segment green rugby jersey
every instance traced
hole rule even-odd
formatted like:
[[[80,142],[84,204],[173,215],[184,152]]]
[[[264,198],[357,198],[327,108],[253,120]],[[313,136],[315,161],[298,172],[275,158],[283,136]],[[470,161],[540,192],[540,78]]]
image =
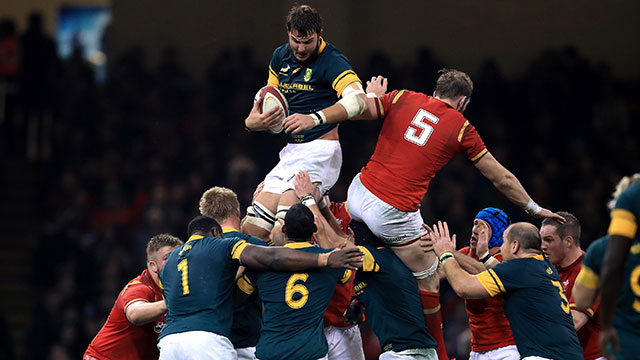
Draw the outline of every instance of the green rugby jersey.
[[[246,272],[238,282],[239,288],[249,295],[257,286],[264,307],[263,324],[259,340],[256,349],[256,357],[262,360],[280,360],[285,359],[308,360],[315,360],[327,355],[328,347],[323,328],[323,316],[335,289],[337,283],[345,283],[351,278],[351,271],[342,269],[320,268],[297,273],[287,272]],[[332,251],[318,247],[306,242],[288,243],[285,247],[313,253],[324,253]]]
[[[310,61],[302,63],[298,61],[292,53],[288,43],[277,48],[274,52],[269,65],[268,84],[278,88],[284,95],[288,103],[290,114],[296,113],[307,114],[319,111],[336,103],[339,99],[347,85],[355,81],[361,82],[348,59],[334,46],[321,38],[317,56]],[[337,126],[336,122],[317,126],[309,130],[303,131],[297,134],[287,134],[287,142],[292,143],[308,142],[318,138]]]
[[[239,238],[226,239],[194,235],[182,246],[172,251],[169,255],[160,274],[160,279],[169,312],[165,315],[166,323],[159,338],[170,334],[191,331],[206,331],[229,337],[232,321],[232,291],[234,287],[234,280],[238,269],[240,255],[247,245],[247,241]]]
[[[422,305],[416,281],[410,271],[389,248],[378,248],[366,245],[359,247],[365,255],[362,269],[357,271],[354,283],[354,290],[357,297],[365,306],[365,313],[367,321],[378,338],[383,351],[393,351],[398,352],[410,349],[417,349],[436,348],[436,342],[429,333],[424,321]]]
[[[257,292],[251,295],[244,301],[240,303],[234,303],[233,308],[233,322],[229,339],[235,348],[243,348],[256,346],[258,340],[262,322],[262,305]],[[240,238],[254,245],[262,246],[266,246],[265,242],[259,238],[244,234],[233,228],[223,228],[224,238]]]
[[[624,278],[616,304],[614,324],[620,343],[620,352],[614,354],[618,360],[639,359],[638,344],[640,344],[640,241],[636,238],[632,244],[629,255],[624,266]],[[591,289],[599,289],[599,277],[610,236],[605,236],[594,241],[588,248],[583,261],[581,270],[575,282]]]
[[[477,278],[491,296],[502,294],[504,312],[510,324],[517,347],[521,357],[536,356],[558,360],[574,360],[583,359],[583,352],[576,333],[570,311],[570,305],[555,267],[540,254],[532,257],[514,259],[500,263],[493,268],[478,274]]]

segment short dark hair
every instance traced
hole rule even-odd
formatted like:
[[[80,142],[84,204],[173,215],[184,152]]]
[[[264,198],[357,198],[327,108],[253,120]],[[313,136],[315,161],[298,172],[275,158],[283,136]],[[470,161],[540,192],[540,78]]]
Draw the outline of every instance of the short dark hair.
[[[574,244],[580,245],[581,230],[581,226],[579,220],[572,213],[566,212],[558,212],[559,215],[565,218],[565,222],[561,224],[558,220],[551,218],[545,218],[542,222],[542,226],[548,225],[549,226],[553,226],[556,228],[556,232],[561,239],[565,238],[567,236],[571,236],[574,240]]]
[[[302,204],[295,204],[289,208],[285,216],[284,231],[289,240],[307,241],[310,240],[313,235],[317,230],[313,213],[308,207]]]
[[[147,261],[155,261],[154,257],[156,252],[163,247],[168,246],[174,248],[181,246],[184,243],[178,238],[169,234],[164,233],[153,236],[149,241],[146,248]]]
[[[191,220],[188,226],[188,233],[189,237],[197,233],[200,234],[211,234],[216,237],[222,237],[222,230],[218,222],[214,219],[208,216],[198,216]]]
[[[470,97],[473,91],[473,83],[469,75],[459,70],[444,68],[438,71],[439,77],[438,77],[434,94],[439,97],[443,98],[454,99],[461,96],[465,96]]]
[[[529,223],[523,222],[518,222],[510,226],[506,232],[508,236],[506,240],[510,243],[517,239],[522,249],[528,252],[534,251],[540,254],[541,250],[541,239],[539,231],[535,226]]]
[[[371,231],[364,222],[357,221],[352,219],[349,224],[349,226],[352,230],[354,235],[354,241],[356,245],[368,245],[378,247],[385,246],[384,242],[378,238]]]
[[[321,34],[322,30],[322,18],[316,9],[308,5],[300,5],[295,3],[288,13],[286,20],[286,27],[288,32],[295,30],[302,36],[310,35],[314,33]]]

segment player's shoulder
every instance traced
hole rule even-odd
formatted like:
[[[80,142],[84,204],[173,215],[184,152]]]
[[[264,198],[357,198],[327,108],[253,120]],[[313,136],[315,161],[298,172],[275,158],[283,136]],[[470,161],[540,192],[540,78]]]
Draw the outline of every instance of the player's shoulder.
[[[240,232],[236,230],[233,230],[227,231],[223,229],[224,233],[224,238],[226,239],[237,238],[244,240],[248,243],[259,246],[265,246],[267,245],[262,239],[246,234]]]
[[[616,202],[615,209],[623,209],[631,211],[636,210],[640,207],[640,181],[630,187],[621,194]],[[638,221],[638,219],[635,220]]]
[[[288,43],[285,43],[275,49],[272,56],[272,61],[281,61],[288,57],[291,53],[290,47]]]

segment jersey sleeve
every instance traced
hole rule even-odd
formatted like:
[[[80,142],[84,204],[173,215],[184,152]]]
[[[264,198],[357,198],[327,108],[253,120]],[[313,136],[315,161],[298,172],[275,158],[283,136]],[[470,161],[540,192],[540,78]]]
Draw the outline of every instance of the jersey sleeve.
[[[475,275],[490,296],[494,296],[499,294],[506,293],[521,287],[521,284],[518,278],[521,273],[518,262],[512,261],[498,264],[493,268],[487,270]]]
[[[257,288],[256,283],[256,278],[254,273],[245,271],[241,277],[237,280],[236,284],[241,291],[247,295],[251,295],[255,290]]]
[[[330,66],[328,67],[327,74],[327,79],[331,80],[332,87],[336,92],[338,97],[341,97],[344,89],[350,84],[354,82],[361,82],[361,81],[353,69],[348,59],[343,54],[338,51],[331,52]]]
[[[611,213],[611,222],[608,231],[608,235],[618,235],[633,239],[636,235],[638,226],[638,220],[634,214],[639,213],[637,207],[639,206],[635,200],[637,191],[627,190],[621,194],[617,201],[614,209]]]
[[[472,162],[476,161],[486,154],[488,151],[483,141],[474,126],[470,124],[466,119],[463,125],[459,132],[457,139],[466,155]]]
[[[599,286],[599,276],[607,243],[604,238],[601,238],[592,243],[587,250],[582,263],[581,269],[576,279],[576,282],[590,289],[597,289]]]
[[[240,258],[241,253],[242,253],[249,243],[245,240],[238,238],[232,238],[230,239],[226,239],[230,242],[230,246],[231,248],[229,254],[233,260],[239,260]]]
[[[120,295],[120,300],[124,311],[132,303],[137,301],[152,302],[156,301],[154,291],[148,286],[144,284],[138,280],[134,280],[125,286]]]
[[[267,84],[277,88],[279,84],[278,76],[278,72],[280,68],[281,58],[279,54],[280,47],[274,51],[274,52],[270,61],[268,71],[268,80]]]
[[[364,254],[363,263],[361,271],[366,272],[377,272],[380,270],[380,266],[371,252],[364,246],[358,246],[358,247]]]
[[[384,118],[390,110],[404,94],[405,94],[406,90],[393,90],[376,99],[378,118]]]

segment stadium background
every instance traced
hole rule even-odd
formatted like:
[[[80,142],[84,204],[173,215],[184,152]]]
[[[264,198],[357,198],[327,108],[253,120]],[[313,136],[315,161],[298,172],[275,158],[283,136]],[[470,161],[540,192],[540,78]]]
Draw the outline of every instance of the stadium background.
[[[30,40],[30,46],[50,43],[59,33],[62,10],[77,7],[106,9],[112,18],[101,43],[107,61],[99,68],[102,57],[83,58],[78,51],[67,57],[38,46],[37,57],[20,60],[18,69],[1,67],[2,115],[0,122],[0,230],[2,241],[0,276],[0,358],[78,358],[102,324],[122,286],[144,268],[144,246],[151,235],[166,231],[184,238],[186,223],[197,211],[197,201],[202,191],[213,185],[229,186],[239,194],[243,208],[249,203],[254,187],[275,163],[284,138],[242,130],[255,91],[266,82],[266,66],[274,48],[287,40],[283,22],[291,1],[250,1],[238,2],[87,0],[6,0],[0,3],[0,18],[16,21],[16,36],[26,32],[28,13],[38,10],[43,16],[46,39]],[[608,216],[605,204],[619,177],[640,171],[640,3],[633,1],[415,1],[310,1],[323,15],[326,40],[333,43],[347,55],[363,80],[380,73],[390,78],[390,87],[432,92],[436,70],[445,65],[469,72],[476,86],[466,115],[479,130],[491,152],[521,180],[534,199],[550,209],[574,211],[583,224],[583,247],[606,231]],[[533,220],[505,201],[465,158],[456,158],[434,180],[422,208],[424,219],[449,221],[461,245],[467,243],[474,214],[484,206],[502,207],[516,220]],[[372,153],[379,127],[378,122],[346,122],[340,127],[344,161],[340,180],[332,192],[333,199],[343,202],[349,182]],[[446,342],[451,355],[466,359],[467,327],[463,304],[444,283],[442,298]],[[11,40],[2,29],[2,41]],[[96,77],[104,69],[106,77]]]

